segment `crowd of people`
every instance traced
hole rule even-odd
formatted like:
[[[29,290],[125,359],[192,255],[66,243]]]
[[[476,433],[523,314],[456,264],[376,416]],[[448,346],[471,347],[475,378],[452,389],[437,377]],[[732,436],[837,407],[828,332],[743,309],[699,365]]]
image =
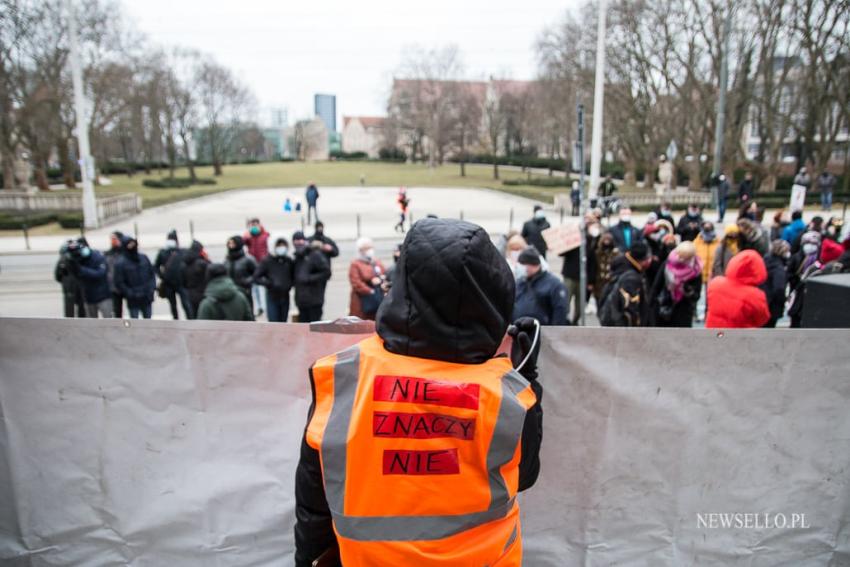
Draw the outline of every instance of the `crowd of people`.
[[[763,209],[749,196],[743,203],[735,223],[725,225],[708,220],[695,203],[677,220],[667,201],[648,214],[642,228],[633,224],[631,208],[620,207],[617,222],[604,227],[601,209],[592,209],[583,217],[587,255],[585,292],[589,313],[595,311],[602,326],[631,326],[690,327],[703,320],[706,327],[774,327],[787,313],[794,328],[801,325],[808,281],[822,274],[850,271],[850,238],[842,236],[842,220],[817,216],[806,224],[801,211],[777,211],[770,226],[762,226]],[[269,322],[288,322],[294,298],[293,321],[310,322],[323,318],[327,283],[332,276],[331,261],[340,254],[338,244],[326,234],[317,212],[318,191],[313,183],[307,188],[308,213],[315,217],[314,232],[308,237],[301,231],[273,240],[258,218],[250,219],[243,234],[229,237],[222,262],[212,262],[203,244],[194,239],[188,248],[181,248],[176,230],[170,231],[153,262],[140,251],[137,239],[116,231],[110,235],[110,249],[103,253],[92,248],[85,237],[67,241],[61,248],[54,276],[62,285],[66,317],[122,317],[125,307],[130,318],[150,318],[156,296],[168,301],[173,319],[186,319],[253,320],[264,315]],[[575,325],[580,318],[581,260],[578,247],[562,254],[561,278],[552,272],[544,231],[551,227],[541,206],[535,205],[532,217],[520,229],[501,236],[500,249],[517,283],[513,318],[534,317],[545,325]],[[392,283],[402,244],[395,247],[390,268],[377,258],[373,241],[365,236],[356,241],[356,254],[349,266],[349,315],[372,320]],[[403,233],[409,199],[403,187],[397,195],[401,218],[395,229]]]
[[[801,211],[777,211],[770,227],[762,225],[764,210],[752,199],[745,199],[735,223],[722,226],[719,234],[716,223],[704,217],[700,206],[692,203],[678,220],[674,218],[671,205],[665,202],[648,214],[643,227],[633,225],[631,208],[621,208],[617,223],[604,228],[600,209],[588,211],[583,220],[587,246],[586,297],[603,326],[647,327],[690,327],[700,320],[708,327],[744,328],[773,327],[787,313],[791,327],[801,327],[807,284],[814,277],[830,273],[850,272],[850,237],[842,234],[842,221],[837,217],[816,216],[806,224]],[[503,237],[502,250],[518,281],[514,317],[532,316],[549,325],[574,324],[579,320],[580,254],[578,247],[563,253],[562,279],[551,273],[546,259],[547,245],[542,233],[550,226],[541,207],[536,206],[533,218],[524,224],[521,232],[513,231]]]
[[[322,319],[326,285],[331,276],[331,259],[339,255],[338,245],[325,234],[323,222],[317,221],[312,235],[308,237],[300,230],[292,235],[292,254],[288,240],[280,236],[270,247],[270,235],[257,218],[250,220],[245,234],[231,236],[226,243],[226,255],[221,262],[212,262],[203,244],[195,239],[188,248],[181,248],[176,230],[168,232],[164,245],[153,262],[138,250],[137,239],[115,231],[110,236],[110,249],[104,254],[92,248],[84,237],[68,241],[62,246],[54,277],[62,285],[66,317],[121,317],[125,303],[131,318],[152,317],[152,306],[156,296],[168,300],[173,319],[179,319],[181,308],[186,319],[253,320],[264,313],[269,322],[286,322],[289,318],[292,290],[300,322],[308,322]]]

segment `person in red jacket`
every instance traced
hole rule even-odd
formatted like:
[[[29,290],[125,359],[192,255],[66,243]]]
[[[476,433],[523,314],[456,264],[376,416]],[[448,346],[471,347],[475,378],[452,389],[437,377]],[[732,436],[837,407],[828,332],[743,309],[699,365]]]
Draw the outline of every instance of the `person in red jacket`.
[[[249,255],[255,259],[258,265],[269,255],[269,248],[268,244],[270,236],[269,232],[265,229],[258,218],[251,218],[247,225],[247,230],[243,237],[243,242]],[[265,312],[266,304],[266,296],[260,285],[252,285],[253,303],[258,309],[254,316],[260,316]]]
[[[757,287],[767,279],[767,272],[764,260],[755,250],[744,250],[731,259],[726,269],[725,274],[710,281],[707,292],[708,313],[706,319],[706,328],[761,328],[771,317],[765,293]]]

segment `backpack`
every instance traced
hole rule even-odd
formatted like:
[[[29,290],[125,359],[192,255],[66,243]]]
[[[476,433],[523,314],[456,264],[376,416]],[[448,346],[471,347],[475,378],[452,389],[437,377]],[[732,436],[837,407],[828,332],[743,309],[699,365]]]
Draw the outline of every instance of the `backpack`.
[[[598,311],[598,317],[601,325],[606,326],[627,327],[634,326],[631,314],[627,313],[627,309],[626,302],[634,302],[641,299],[639,294],[635,297],[625,297],[627,294],[621,291],[621,281],[627,273],[622,273],[615,279],[608,283],[600,298],[600,303]]]

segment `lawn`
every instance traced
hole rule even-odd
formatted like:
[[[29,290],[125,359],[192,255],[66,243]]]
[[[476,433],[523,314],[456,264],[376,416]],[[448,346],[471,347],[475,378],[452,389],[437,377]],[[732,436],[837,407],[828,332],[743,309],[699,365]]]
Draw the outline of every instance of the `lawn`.
[[[431,169],[422,164],[396,164],[376,162],[275,162],[244,165],[225,165],[223,175],[216,178],[217,185],[202,185],[178,189],[156,189],[142,186],[144,178],[158,178],[155,174],[151,176],[135,175],[131,178],[121,174],[111,178],[112,184],[95,188],[98,195],[132,192],[140,194],[143,199],[144,207],[148,208],[202,196],[230,189],[259,188],[303,187],[312,181],[319,186],[358,186],[363,175],[367,186],[392,186],[469,187],[491,188],[551,203],[554,193],[565,192],[565,188],[554,189],[530,186],[502,186],[501,182],[492,178],[492,166],[480,165],[467,165],[465,178],[460,176],[460,167],[456,164],[448,164]],[[500,167],[501,179],[525,178],[528,174]],[[213,178],[212,167],[199,167],[196,173],[201,177]],[[180,177],[189,177],[185,169],[178,169],[176,175]]]

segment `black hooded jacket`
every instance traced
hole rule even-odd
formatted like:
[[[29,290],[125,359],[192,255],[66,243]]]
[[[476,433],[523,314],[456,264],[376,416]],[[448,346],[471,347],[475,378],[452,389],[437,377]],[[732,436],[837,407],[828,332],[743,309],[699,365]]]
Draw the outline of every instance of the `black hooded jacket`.
[[[426,218],[416,223],[406,237],[390,291],[378,310],[376,329],[387,350],[399,355],[466,364],[481,364],[495,356],[508,327],[513,308],[515,285],[512,273],[485,231],[476,225],[462,221]],[[324,490],[318,453],[302,440],[300,461],[296,473],[296,566],[305,566],[336,543]],[[539,453],[542,437],[542,387],[535,379],[531,384],[538,401],[526,414],[521,442],[521,460],[519,466],[519,491],[529,488],[535,483],[539,470]]]

